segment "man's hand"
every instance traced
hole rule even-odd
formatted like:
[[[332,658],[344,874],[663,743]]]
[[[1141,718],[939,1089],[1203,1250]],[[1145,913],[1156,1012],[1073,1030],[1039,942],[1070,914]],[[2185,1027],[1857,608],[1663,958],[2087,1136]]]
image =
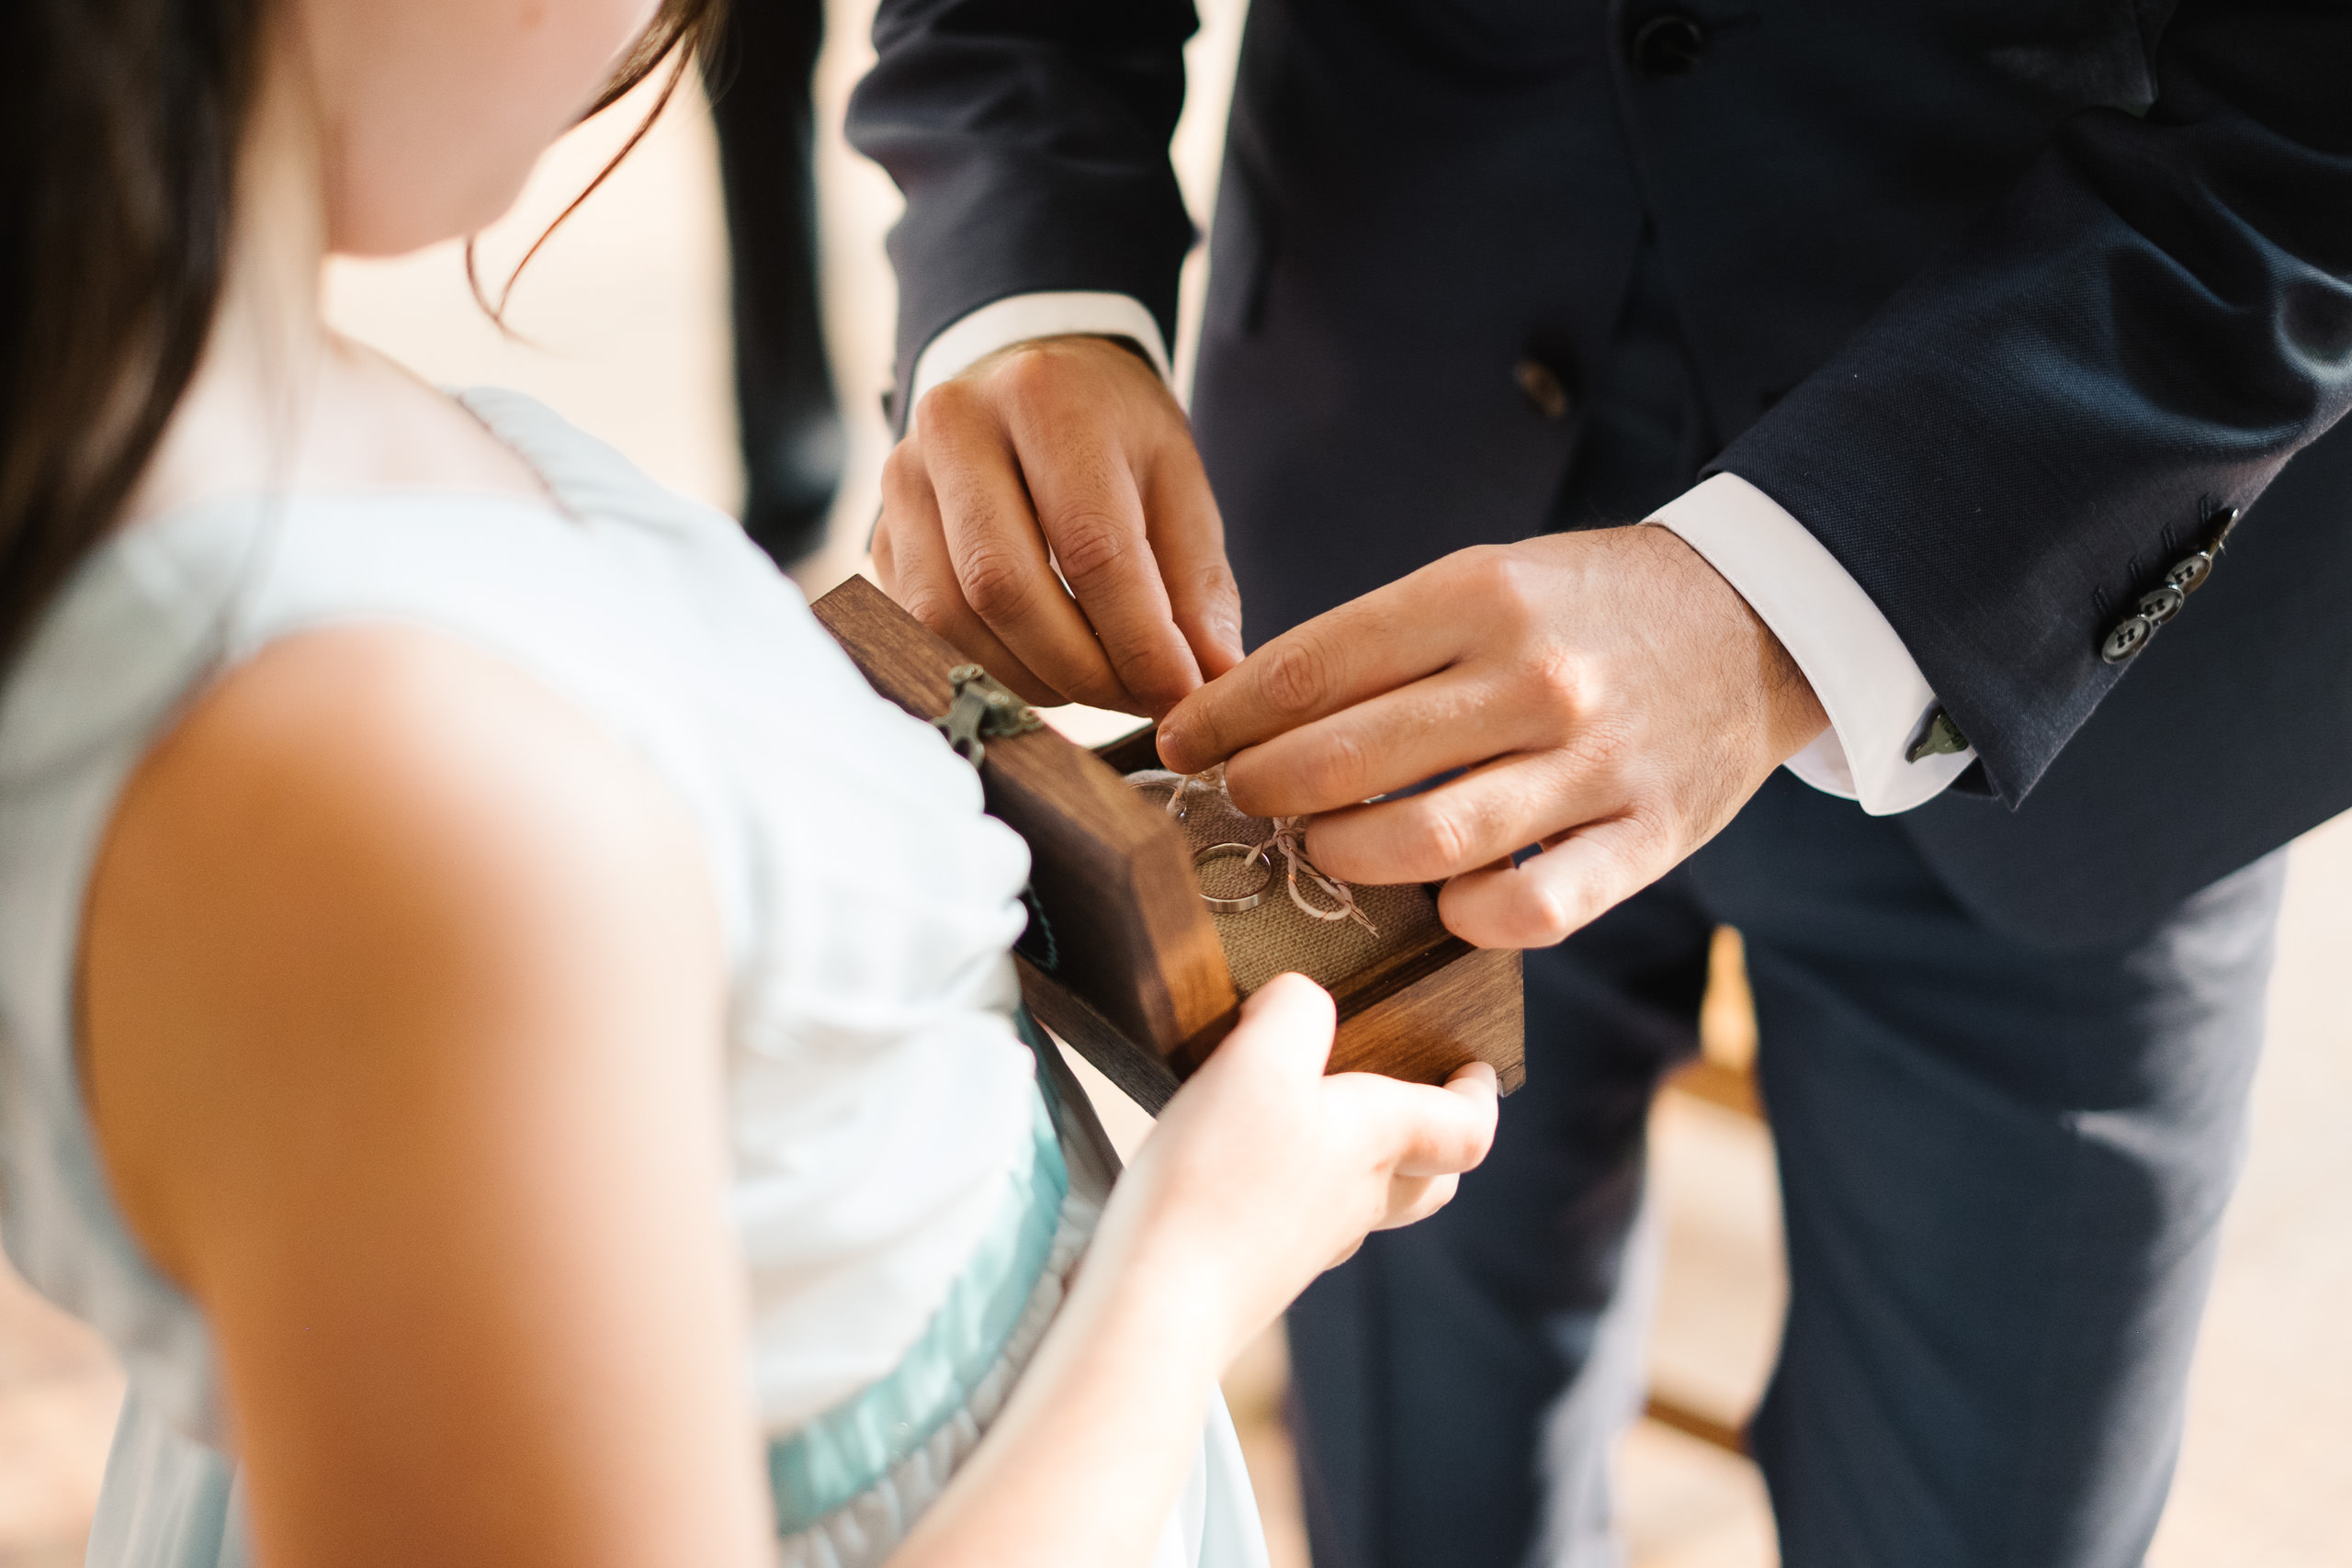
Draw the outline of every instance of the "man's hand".
[[[1222,525],[1182,410],[1149,365],[1109,339],[1070,336],[1026,343],[994,355],[926,393],[883,472],[883,508],[872,550],[883,588],[917,617],[1032,703],[1073,701],[1155,716],[1240,660],[1240,603],[1224,552]]]
[[[1450,930],[1478,945],[1523,948],[1553,944],[1666,872],[1718,831],[1779,765],[1821,732],[1828,722],[1811,687],[1775,637],[1702,558],[1665,527],[1633,527],[1560,535],[1462,551],[1289,632],[1179,705],[1160,727],[1159,747],[1169,766],[1193,773],[1223,759],[1235,804],[1256,816],[1317,813],[1308,845],[1317,864],[1340,878],[1374,885],[1447,879],[1439,911]],[[1436,789],[1398,800],[1359,804],[1461,767],[1470,771]],[[1509,856],[1535,843],[1546,851],[1514,868]]]

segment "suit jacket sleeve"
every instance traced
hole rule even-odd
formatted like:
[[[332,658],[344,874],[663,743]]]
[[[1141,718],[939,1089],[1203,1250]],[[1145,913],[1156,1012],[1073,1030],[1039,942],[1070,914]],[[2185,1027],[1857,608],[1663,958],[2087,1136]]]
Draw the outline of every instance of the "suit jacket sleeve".
[[[886,168],[907,197],[906,213],[888,241],[900,288],[896,385],[910,389],[918,355],[940,331],[978,308],[1015,294],[1071,290],[1128,295],[1143,302],[1172,344],[1181,265],[1194,235],[1168,153],[1184,95],[1183,45],[1198,24],[1190,0],[881,0],[873,28],[878,63],[852,97],[847,128],[851,143]]]
[[[1812,530],[1884,615],[1983,761],[1988,784],[2012,805],[2022,798],[2125,669],[2101,660],[2100,642],[2177,558],[2195,549],[2215,508],[2250,503],[2288,461],[2352,405],[2352,5],[2340,0],[2188,0],[2162,35],[2154,58],[2159,94],[2145,116],[2094,109],[2067,121],[2019,186],[1712,465],[1751,481]]]

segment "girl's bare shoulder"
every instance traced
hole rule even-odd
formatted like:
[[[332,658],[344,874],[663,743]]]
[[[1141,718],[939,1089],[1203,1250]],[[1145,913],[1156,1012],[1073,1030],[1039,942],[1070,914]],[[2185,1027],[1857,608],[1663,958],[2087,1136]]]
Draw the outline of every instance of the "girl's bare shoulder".
[[[458,639],[415,627],[357,626],[306,632],[276,642],[212,686],[146,756],[122,794],[91,877],[82,947],[85,1089],[124,1209],[168,1269],[201,1218],[188,1211],[209,1183],[225,1201],[237,1174],[190,1144],[191,1129],[345,1111],[371,1104],[363,1074],[446,1051],[478,1063],[657,994],[695,1017],[715,1015],[719,947],[707,874],[683,808],[628,747],[517,667]],[[273,1085],[261,1100],[231,1086]]]

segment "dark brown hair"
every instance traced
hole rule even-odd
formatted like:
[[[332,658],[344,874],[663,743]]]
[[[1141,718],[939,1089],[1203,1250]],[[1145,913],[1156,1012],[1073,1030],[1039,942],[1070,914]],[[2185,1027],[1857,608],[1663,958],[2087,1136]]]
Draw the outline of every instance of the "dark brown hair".
[[[238,157],[255,92],[271,0],[0,0],[0,671],[6,670],[50,597],[112,524],[146,465],[196,369],[214,321],[230,253]],[[716,21],[720,0],[667,0],[590,112],[604,108],[674,54],[680,70]]]

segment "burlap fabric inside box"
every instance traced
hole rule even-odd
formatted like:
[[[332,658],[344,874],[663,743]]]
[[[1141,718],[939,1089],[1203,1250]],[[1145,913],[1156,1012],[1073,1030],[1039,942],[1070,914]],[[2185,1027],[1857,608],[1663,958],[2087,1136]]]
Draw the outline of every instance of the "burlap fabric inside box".
[[[1240,896],[1264,884],[1262,899],[1255,908],[1230,914],[1211,913],[1237,989],[1246,997],[1277,975],[1295,970],[1328,987],[1392,953],[1425,947],[1439,934],[1440,924],[1434,899],[1423,885],[1351,887],[1358,906],[1377,929],[1370,931],[1351,919],[1317,920],[1296,908],[1286,889],[1287,861],[1279,850],[1270,850],[1272,877],[1258,863],[1235,856],[1195,866],[1204,892],[1221,897]],[[1185,795],[1186,817],[1175,823],[1193,852],[1217,843],[1263,844],[1273,836],[1271,822],[1241,814],[1218,790],[1194,788]],[[1333,901],[1319,888],[1302,875],[1300,892],[1310,903],[1328,908]],[[1144,784],[1138,789],[1156,806],[1164,806],[1170,792],[1166,784]]]

